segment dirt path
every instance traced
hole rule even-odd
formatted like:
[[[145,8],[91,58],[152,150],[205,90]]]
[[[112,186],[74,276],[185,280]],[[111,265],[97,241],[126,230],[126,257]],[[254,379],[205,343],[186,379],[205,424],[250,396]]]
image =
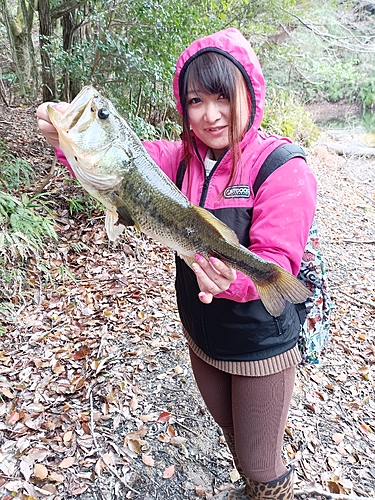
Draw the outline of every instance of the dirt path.
[[[79,500],[127,498],[147,500],[211,498],[214,491],[236,478],[230,455],[216,425],[206,410],[193,379],[177,313],[173,289],[174,269],[173,255],[166,249],[131,231],[119,243],[109,244],[104,233],[102,214],[69,216],[67,197],[80,196],[80,189],[69,181],[63,169],[58,169],[57,175],[46,189],[56,202],[59,243],[48,255],[47,283],[46,272],[30,264],[28,272],[29,284],[14,300],[14,306],[2,317],[7,330],[1,340],[0,367],[0,498],[63,500],[74,498]],[[375,165],[373,160],[340,157],[328,151],[323,136],[318,145],[308,151],[309,162],[319,181],[318,219],[336,309],[333,318],[331,342],[322,366],[300,367],[285,437],[284,459],[296,467],[295,488],[305,491],[318,488],[344,495],[352,493],[370,498],[375,497],[375,404],[373,375],[375,359],[374,334],[375,290],[374,246],[375,242]],[[0,113],[0,135],[16,153],[29,160],[46,174],[53,159],[34,127],[32,109],[14,112]],[[299,499],[324,498],[316,494],[300,494]],[[76,280],[60,271],[67,268]]]

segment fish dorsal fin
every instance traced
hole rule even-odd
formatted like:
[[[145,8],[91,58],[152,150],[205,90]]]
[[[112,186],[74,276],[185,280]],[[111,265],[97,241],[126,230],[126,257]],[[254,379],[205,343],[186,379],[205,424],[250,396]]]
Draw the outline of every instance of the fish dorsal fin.
[[[206,221],[217,230],[218,235],[227,241],[236,246],[240,246],[238,238],[235,232],[223,222],[215,217],[215,216],[205,209],[199,206],[193,205],[194,210]]]
[[[135,225],[134,221],[131,216],[128,210],[125,206],[118,206],[117,208],[117,212],[119,216],[119,222],[125,225],[126,226],[133,226]]]

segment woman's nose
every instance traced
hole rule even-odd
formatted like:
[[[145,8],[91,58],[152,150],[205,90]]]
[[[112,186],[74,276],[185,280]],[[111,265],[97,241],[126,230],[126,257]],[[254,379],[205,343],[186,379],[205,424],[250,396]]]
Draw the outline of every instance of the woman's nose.
[[[205,120],[211,123],[217,121],[221,116],[219,105],[218,107],[216,103],[207,103],[205,110]]]

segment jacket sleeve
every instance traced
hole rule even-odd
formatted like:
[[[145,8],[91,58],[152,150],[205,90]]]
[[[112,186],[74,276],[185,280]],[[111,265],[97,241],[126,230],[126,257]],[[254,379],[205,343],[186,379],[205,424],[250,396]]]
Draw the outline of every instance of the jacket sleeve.
[[[55,153],[58,160],[61,163],[66,167],[74,179],[76,177],[69,163],[61,149],[57,148],[55,148]]]
[[[255,198],[250,233],[250,250],[261,258],[275,263],[296,276],[299,271],[309,232],[315,214],[317,191],[316,179],[305,162],[298,157],[289,161],[270,175],[260,188]],[[216,298],[225,298],[239,302],[260,299],[254,284],[249,278],[238,272],[237,277],[228,290],[217,295]]]
[[[176,175],[179,164],[182,158],[182,143],[178,142],[161,140],[150,142],[146,141],[142,143],[155,162],[174,183],[176,182]]]

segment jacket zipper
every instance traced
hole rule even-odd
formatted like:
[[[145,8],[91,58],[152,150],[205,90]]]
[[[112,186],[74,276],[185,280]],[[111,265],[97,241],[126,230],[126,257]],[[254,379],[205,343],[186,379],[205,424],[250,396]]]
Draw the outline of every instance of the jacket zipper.
[[[276,323],[278,332],[278,335],[281,336],[283,334],[282,329],[280,324],[279,319],[280,318],[276,317],[274,319]]]
[[[204,163],[204,162],[200,156],[198,151],[196,148],[196,152],[199,159],[203,167],[205,178],[199,203],[199,206],[204,207],[207,196],[209,184],[211,179],[219,165],[221,161],[227,153],[228,149],[222,154],[215,164],[215,165],[208,176],[206,174]]]

